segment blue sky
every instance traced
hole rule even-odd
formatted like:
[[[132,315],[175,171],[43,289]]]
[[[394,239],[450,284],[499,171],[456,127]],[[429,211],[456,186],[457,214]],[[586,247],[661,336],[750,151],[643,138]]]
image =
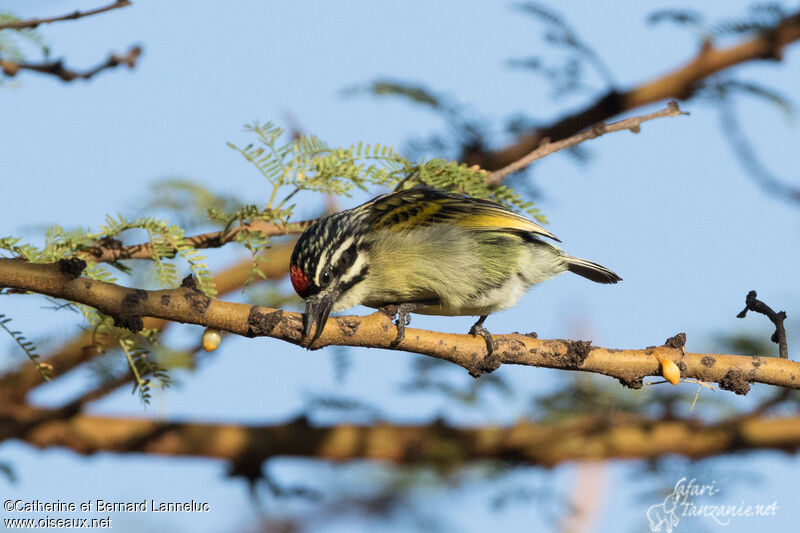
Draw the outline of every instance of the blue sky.
[[[400,101],[342,97],[343,88],[384,77],[421,82],[473,109],[500,133],[505,118],[520,110],[547,122],[591,100],[591,92],[555,100],[543,80],[507,67],[507,59],[551,52],[540,39],[541,25],[505,2],[449,1],[365,2],[160,2],[138,0],[134,6],[89,19],[40,28],[55,51],[77,69],[94,65],[110,50],[121,52],[138,42],[145,48],[137,69],[105,72],[89,83],[69,83],[23,74],[2,90],[0,178],[3,188],[0,234],[27,233],[56,222],[64,226],[99,226],[107,213],[135,213],[150,183],[169,176],[190,177],[220,192],[232,191],[252,204],[267,199],[268,186],[225,142],[249,143],[241,126],[254,120],[287,123],[288,117],[331,144],[385,143],[402,149],[410,137],[423,137],[444,127],[439,117]],[[763,317],[735,320],[748,290],[756,289],[765,301],[788,312],[791,336],[800,312],[796,276],[799,209],[766,195],[743,172],[720,134],[717,113],[696,100],[681,106],[692,115],[646,123],[640,134],[616,133],[591,142],[592,162],[583,166],[560,154],[539,163],[531,177],[544,194],[539,204],[568,252],[608,265],[625,280],[612,287],[591,284],[575,276],[563,276],[531,290],[519,306],[488,319],[491,331],[537,331],[543,337],[578,337],[618,348],[654,345],[680,331],[686,331],[691,352],[711,349],[717,334],[742,330],[770,334]],[[533,368],[501,368],[519,395],[511,400],[490,394],[479,407],[454,406],[432,394],[402,394],[397,386],[414,356],[373,350],[353,353],[354,368],[343,384],[334,380],[330,350],[309,352],[269,339],[228,339],[218,354],[193,374],[178,374],[183,386],[156,396],[147,413],[125,389],[92,407],[92,412],[253,423],[275,423],[295,416],[309,394],[332,392],[372,401],[391,421],[424,421],[440,414],[454,423],[511,423],[524,412],[528,395],[554,387],[563,373]],[[114,528],[136,530],[161,528],[215,531],[252,524],[255,516],[242,483],[225,478],[225,466],[215,461],[102,455],[86,458],[60,450],[37,451],[19,443],[0,444],[0,462],[12,463],[21,480],[1,491],[24,498],[205,498],[214,510],[201,520],[178,522],[178,517],[120,517]],[[570,2],[559,8],[610,67],[621,88],[641,82],[683,63],[696,52],[696,41],[682,29],[646,26],[645,15],[664,4],[649,2]],[[794,481],[800,473],[795,457],[761,452],[718,461],[722,468],[749,469],[763,476],[757,490],[733,484],[725,490],[726,502],[778,500],[783,506],[771,521],[731,523],[727,531],[746,531],[759,525],[783,530],[800,517],[792,507]],[[460,530],[482,530],[490,525],[519,530],[550,528],[535,505],[518,505],[501,514],[491,512],[486,501],[494,486],[475,481],[461,488],[420,495],[420,507],[440,512]],[[764,103],[741,98],[739,112],[755,147],[777,174],[796,180],[797,125]],[[607,478],[607,508],[597,517],[597,531],[641,530],[649,502],[635,499],[647,482],[635,479],[633,463],[615,462]],[[43,324],[41,302],[16,299],[4,309],[29,336],[71,337],[77,329],[74,317],[51,314]],[[800,77],[800,47],[793,47],[780,64],[752,64],[737,70],[742,78],[772,84],[794,98]],[[357,486],[368,467],[310,467],[299,461],[281,460],[273,468],[287,481],[307,479],[310,471],[324,484]],[[540,483],[568,494],[574,480],[574,464],[549,472],[533,469],[516,478],[521,483]],[[32,398],[43,405],[57,403],[80,390],[90,375],[79,371],[64,382],[41,388]],[[29,2],[10,0],[2,7],[23,16],[54,14],[98,5],[91,2],[50,1],[33,10]],[[414,326],[466,332],[472,318],[414,317]],[[707,17],[743,13],[746,1],[704,2]],[[172,335],[178,344],[196,339],[200,329],[188,325]],[[351,531],[367,525],[346,519],[316,529]],[[238,253],[227,250],[208,253],[214,265],[233,263]],[[22,355],[8,348],[1,363],[14,364]],[[452,382],[467,383],[466,373],[452,372]],[[754,400],[736,397],[730,401],[744,408]],[[309,203],[303,214],[312,214],[320,203]]]

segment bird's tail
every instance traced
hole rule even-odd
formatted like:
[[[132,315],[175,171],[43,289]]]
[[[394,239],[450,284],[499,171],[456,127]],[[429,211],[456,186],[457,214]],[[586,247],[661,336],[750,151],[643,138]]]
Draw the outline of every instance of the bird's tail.
[[[596,263],[583,259],[567,255],[566,259],[569,271],[595,282],[606,284],[614,284],[622,280],[616,273],[605,267]]]

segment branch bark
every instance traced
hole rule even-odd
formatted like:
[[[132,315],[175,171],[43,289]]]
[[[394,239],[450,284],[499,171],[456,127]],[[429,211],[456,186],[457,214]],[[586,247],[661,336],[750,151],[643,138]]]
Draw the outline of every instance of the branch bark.
[[[542,340],[522,334],[493,335],[496,346],[493,355],[487,357],[485,341],[481,337],[443,333],[407,328],[405,338],[395,349],[431,356],[458,364],[474,375],[493,371],[502,364],[514,364],[591,372],[614,377],[628,387],[641,388],[644,376],[662,376],[661,361],[670,359],[679,367],[681,377],[719,383],[721,388],[743,394],[749,393],[750,383],[761,383],[790,388],[800,388],[800,363],[783,359],[717,354],[688,353],[676,344],[642,349],[622,350],[592,346],[590,342],[563,340]],[[143,326],[142,316],[211,327],[248,337],[267,336],[299,345],[302,332],[301,314],[266,307],[210,299],[200,291],[187,287],[175,289],[150,291],[135,289],[74,276],[61,264],[33,264],[11,259],[0,259],[0,285],[83,303],[114,317],[116,325],[136,331]],[[391,349],[397,329],[386,314],[378,312],[364,317],[346,316],[329,319],[319,340],[313,345],[314,349],[329,345],[355,346]]]
[[[52,368],[51,377],[55,378],[64,374],[97,356],[99,351],[93,347],[91,332],[85,332],[65,343],[55,352],[46,357],[42,357],[41,362],[47,364]],[[0,402],[17,403],[24,401],[29,391],[45,382],[35,366],[26,361],[15,371],[7,373],[0,378]],[[282,279],[288,271],[288,266],[294,243],[290,242],[271,247],[264,258],[260,258],[258,267],[266,279]],[[242,288],[249,277],[251,264],[249,260],[237,264],[217,274],[213,280],[220,296]],[[165,330],[170,323],[167,320],[149,317],[143,320],[144,328]]]
[[[622,415],[611,418],[581,417],[551,424],[521,422],[509,427],[492,426],[469,428],[441,424],[401,425],[380,422],[368,425],[345,424],[329,427],[313,427],[303,418],[284,424],[261,426],[173,422],[146,419],[77,415],[66,419],[42,410],[31,409],[26,412],[0,413],[0,440],[21,439],[38,448],[61,446],[83,454],[103,452],[132,453],[217,458],[248,466],[259,473],[262,461],[279,456],[309,457],[322,460],[345,461],[361,459],[380,460],[398,464],[458,464],[475,460],[506,460],[550,467],[565,461],[609,459],[648,459],[674,453],[695,459],[744,450],[779,449],[795,452],[800,444],[800,417],[762,418],[743,417],[726,422],[710,423],[689,419],[665,420]]]
[[[726,48],[715,48],[712,43],[706,42],[694,59],[671,72],[622,92],[612,91],[583,110],[564,117],[549,125],[522,137],[515,143],[497,151],[475,151],[464,153],[461,158],[467,165],[477,165],[485,170],[493,171],[511,164],[533,151],[546,139],[556,142],[624,112],[667,99],[687,100],[692,95],[700,82],[713,74],[740,64],[758,59],[781,60],[784,47],[800,39],[800,11],[784,19],[771,29],[759,33],[756,37]]]
[[[302,221],[281,225],[270,223],[260,220],[254,220],[231,229],[205,233],[187,237],[187,241],[195,248],[199,249],[220,247],[228,243],[236,241],[239,234],[251,231],[257,231],[271,237],[298,234],[315,221],[313,220]],[[81,255],[95,262],[112,262],[129,259],[153,259],[153,248],[150,242],[127,246],[122,245],[120,241],[112,238],[98,243],[97,245],[82,252]],[[173,248],[173,253],[177,252]]]
[[[629,130],[634,133],[639,133],[641,124],[647,121],[662,117],[684,115],[689,114],[681,111],[676,101],[671,101],[666,109],[649,114],[633,117],[608,124],[601,122],[582,132],[557,142],[550,142],[548,138],[543,139],[540,145],[530,153],[516,161],[496,171],[490,173],[486,179],[487,183],[497,185],[508,175],[523,169],[535,161],[558,151],[569,148],[588,140],[593,139],[608,133],[625,130]]]
[[[57,22],[68,20],[74,20],[94,15],[132,5],[130,0],[116,0],[114,3],[103,7],[81,12],[77,10],[69,14],[47,18],[36,18],[20,21],[8,22],[0,24],[0,30],[7,29],[13,29],[18,30],[28,28],[35,28],[42,24]]]
[[[91,69],[82,72],[66,68],[61,60],[42,63],[20,63],[9,60],[0,60],[0,68],[5,75],[12,77],[22,70],[27,70],[55,76],[66,82],[70,82],[79,79],[88,80],[101,72],[124,64],[130,68],[134,68],[142,50],[140,46],[136,45],[131,47],[124,55],[110,54],[106,61]]]

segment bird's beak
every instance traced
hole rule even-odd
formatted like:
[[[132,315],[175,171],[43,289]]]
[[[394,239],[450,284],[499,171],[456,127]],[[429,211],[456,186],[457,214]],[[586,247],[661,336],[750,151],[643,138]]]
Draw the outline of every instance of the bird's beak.
[[[320,336],[323,330],[328,317],[335,302],[337,294],[332,293],[322,294],[310,298],[306,302],[306,309],[303,318],[303,336],[301,340],[301,345],[308,347],[312,345]],[[313,337],[310,337],[311,332],[315,325]]]

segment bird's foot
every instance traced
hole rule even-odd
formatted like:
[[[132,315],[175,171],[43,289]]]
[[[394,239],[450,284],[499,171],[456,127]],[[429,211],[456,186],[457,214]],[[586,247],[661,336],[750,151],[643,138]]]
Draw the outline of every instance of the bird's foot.
[[[483,337],[486,343],[487,349],[487,356],[491,356],[494,350],[494,342],[492,337],[489,331],[483,326],[483,322],[486,317],[482,317],[470,328],[469,333],[474,336],[478,336],[479,335]]]
[[[487,316],[482,316],[470,329],[469,333],[474,336],[482,336],[486,342],[487,350],[486,355],[475,361],[468,369],[469,374],[473,377],[477,378],[481,376],[485,373],[490,373],[498,368],[501,364],[500,358],[494,355],[494,342],[490,332],[482,325]]]
[[[423,306],[425,304],[411,303],[405,303],[397,305],[388,305],[380,308],[380,311],[392,318],[397,317],[394,321],[397,328],[397,335],[394,341],[389,346],[393,348],[397,347],[405,338],[405,326],[409,325],[411,321],[410,313],[415,310]]]

